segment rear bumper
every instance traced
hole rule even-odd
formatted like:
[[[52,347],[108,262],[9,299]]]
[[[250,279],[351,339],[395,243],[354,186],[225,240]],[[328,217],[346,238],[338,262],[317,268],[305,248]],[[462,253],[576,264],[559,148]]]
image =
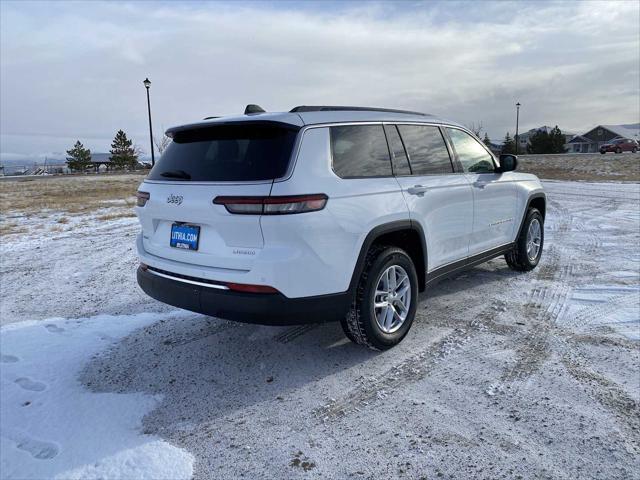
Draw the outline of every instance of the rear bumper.
[[[290,325],[339,321],[347,313],[352,297],[348,292],[310,297],[288,298],[281,294],[247,293],[237,292],[193,284],[160,276],[139,267],[137,271],[137,281],[144,292],[151,297],[164,303],[195,312],[230,320],[267,325]]]

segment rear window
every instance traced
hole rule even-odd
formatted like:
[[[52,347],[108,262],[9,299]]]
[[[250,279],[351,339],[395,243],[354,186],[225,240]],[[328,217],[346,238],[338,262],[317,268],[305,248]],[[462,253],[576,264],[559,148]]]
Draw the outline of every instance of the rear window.
[[[254,181],[269,180],[282,177],[286,172],[297,133],[297,130],[284,127],[280,125],[260,124],[244,124],[240,125],[222,125],[175,132],[172,141],[147,177],[152,180],[205,181]]]
[[[337,126],[330,129],[333,169],[338,176],[344,178],[388,176],[392,176],[391,164],[388,147],[382,125],[357,125],[355,126]]]

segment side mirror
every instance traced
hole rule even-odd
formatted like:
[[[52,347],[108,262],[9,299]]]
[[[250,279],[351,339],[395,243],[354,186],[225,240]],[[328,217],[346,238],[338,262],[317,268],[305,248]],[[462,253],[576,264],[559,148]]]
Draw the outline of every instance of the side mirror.
[[[499,158],[500,160],[500,165],[499,172],[505,172],[512,171],[516,170],[518,162],[516,155],[508,154],[501,154]]]

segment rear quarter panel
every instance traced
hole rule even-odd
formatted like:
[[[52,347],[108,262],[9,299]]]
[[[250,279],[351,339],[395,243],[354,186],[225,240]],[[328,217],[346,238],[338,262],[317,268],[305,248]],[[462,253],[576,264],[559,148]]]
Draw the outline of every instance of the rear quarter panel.
[[[293,296],[306,296],[342,292],[348,289],[360,250],[368,233],[379,225],[409,218],[409,213],[398,183],[394,177],[353,179],[341,179],[332,172],[331,163],[329,127],[313,127],[301,132],[302,137],[292,175],[287,180],[273,183],[272,195],[289,195],[323,193],[329,196],[325,210],[306,214],[260,217],[265,243],[268,247],[281,246],[284,252],[296,252],[297,260],[274,265],[273,273]],[[283,266],[284,270],[276,271]]]

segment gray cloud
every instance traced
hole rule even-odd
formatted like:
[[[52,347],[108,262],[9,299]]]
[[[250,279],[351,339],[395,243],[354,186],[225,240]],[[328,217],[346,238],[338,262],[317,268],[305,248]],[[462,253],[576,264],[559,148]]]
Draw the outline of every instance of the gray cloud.
[[[638,7],[637,2],[525,3],[475,3],[357,4],[336,8],[331,3],[273,8],[258,4],[174,4],[52,3],[32,4],[2,2],[1,22],[0,123],[3,158],[12,152],[26,154],[65,150],[69,138],[86,139],[91,148],[105,151],[116,130],[123,127],[143,147],[147,146],[146,101],[141,80],[150,76],[154,124],[159,128],[212,115],[240,112],[246,103],[258,103],[270,110],[284,110],[298,104],[350,104],[415,109],[439,114],[465,123],[482,121],[492,137],[499,140],[507,130],[514,131],[514,102],[522,102],[522,128],[558,123],[563,129],[579,131],[597,123],[624,123],[638,121],[640,114],[638,86],[640,82]]]

